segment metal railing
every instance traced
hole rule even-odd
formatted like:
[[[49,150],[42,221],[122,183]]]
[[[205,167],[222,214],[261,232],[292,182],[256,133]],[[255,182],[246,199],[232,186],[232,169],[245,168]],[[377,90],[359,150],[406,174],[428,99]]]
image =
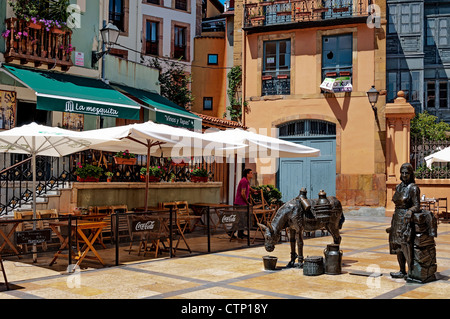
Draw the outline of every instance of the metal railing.
[[[84,151],[60,158],[53,157],[37,156],[36,165],[36,178],[37,184],[35,192],[37,197],[45,195],[50,191],[69,186],[69,182],[77,182],[75,172],[78,163],[86,163],[101,166],[104,172],[109,171],[113,173],[112,182],[146,182],[140,172],[142,167],[146,167],[147,156],[137,156],[137,161],[135,165],[127,165],[115,164],[113,157],[116,153],[93,151]],[[0,158],[0,216],[5,215],[25,204],[30,204],[33,198],[31,164],[30,159],[28,155],[1,153]],[[193,157],[187,164],[173,164],[170,159],[151,157],[149,165],[163,167],[163,173],[159,181],[170,182],[183,182],[191,180],[191,171],[195,168],[205,168],[208,173],[208,180],[213,180],[215,173],[215,166],[213,162],[200,157]],[[106,182],[107,177],[103,174],[100,178],[99,182]]]
[[[450,166],[446,163],[433,163],[432,169],[427,167],[425,159],[427,156],[443,149],[450,146],[450,141],[442,140],[444,141],[430,141],[421,139],[411,138],[410,162],[415,169],[415,177],[418,179],[446,179],[450,178]]]
[[[316,21],[345,18],[360,17],[368,17],[368,8],[372,1],[370,0],[266,0],[257,2],[255,1],[244,4],[244,27],[266,26],[290,23]]]
[[[5,39],[6,47],[4,55],[7,63],[15,59],[19,59],[23,62],[30,62],[37,66],[43,64],[60,66],[64,70],[68,70],[73,64],[71,58],[71,53],[74,49],[71,43],[72,30],[68,29],[57,28],[56,26],[48,26],[41,22],[37,21],[35,23],[21,19],[13,18],[6,19],[7,28],[3,35]]]
[[[61,215],[52,218],[0,219],[0,230],[5,235],[0,238],[0,255],[4,258],[13,258],[17,257],[23,261],[40,259],[40,263],[48,261],[50,267],[57,261],[56,266],[74,270],[71,266],[78,262],[81,257],[89,257],[99,266],[110,266],[117,265],[130,260],[144,260],[164,256],[170,258],[188,254],[199,254],[216,252],[262,244],[264,240],[261,235],[258,241],[251,243],[249,235],[246,239],[235,239],[232,243],[225,227],[213,228],[209,217],[214,216],[208,207],[204,212],[204,228],[191,229],[183,233],[179,225],[176,210],[171,208],[167,210],[157,210],[142,212],[113,213],[109,215]],[[245,230],[249,234],[256,229],[251,225],[251,212],[250,207],[232,206],[226,209],[242,216],[237,227],[230,226],[232,230]],[[100,224],[102,237],[96,233],[98,228],[85,226],[89,224]],[[155,251],[156,245],[160,245],[160,255]],[[227,223],[234,222],[229,218],[223,220]],[[85,235],[84,240],[80,234],[80,229]],[[86,246],[93,246],[86,252]],[[184,245],[183,237],[187,238]],[[221,223],[216,218],[215,223]],[[9,241],[1,240],[6,237]]]

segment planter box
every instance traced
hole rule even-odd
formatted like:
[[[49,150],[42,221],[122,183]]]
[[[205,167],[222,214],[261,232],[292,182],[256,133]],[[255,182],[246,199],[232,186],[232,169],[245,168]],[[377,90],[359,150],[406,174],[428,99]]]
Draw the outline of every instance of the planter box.
[[[278,17],[279,16],[284,16],[291,15],[291,11],[281,11],[276,13]]]
[[[78,176],[77,177],[77,181],[80,182],[98,182],[99,180],[99,178],[91,177],[82,178]]]
[[[316,13],[323,13],[328,11],[330,9],[328,8],[317,8],[313,9],[313,12]]]
[[[333,8],[333,12],[337,12],[336,13],[340,12],[344,12],[348,11],[348,7],[344,7],[342,8]]]
[[[149,176],[149,182],[159,182],[160,180],[160,178],[155,176]],[[140,180],[143,182],[147,181],[146,180],[145,175],[140,175]]]
[[[201,176],[191,176],[191,182],[206,182],[208,181],[208,177],[206,175],[205,177]]]
[[[65,31],[61,29],[57,28],[52,28],[51,31],[52,33],[57,34],[65,34]]]
[[[33,22],[28,22],[27,25],[29,28],[38,30],[42,29],[42,25],[41,24],[31,23]]]
[[[114,157],[115,164],[124,165],[135,165],[137,159],[135,158],[125,159],[127,158]]]

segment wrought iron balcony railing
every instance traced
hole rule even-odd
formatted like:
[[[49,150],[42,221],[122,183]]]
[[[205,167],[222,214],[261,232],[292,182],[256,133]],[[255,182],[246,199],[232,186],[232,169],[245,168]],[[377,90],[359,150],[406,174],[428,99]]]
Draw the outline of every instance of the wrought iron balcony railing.
[[[59,66],[65,71],[69,69],[73,64],[71,58],[71,52],[76,48],[72,47],[71,40],[72,31],[47,25],[43,22],[35,22],[22,20],[15,18],[8,18],[6,22],[7,29],[2,35],[5,39],[6,44],[5,57],[6,62],[10,62],[14,60],[20,60],[20,63],[25,64],[29,62],[34,63],[35,67],[45,64],[50,68],[55,66]]]
[[[249,0],[254,2],[244,4],[244,27],[253,27],[275,25],[301,22],[320,21],[334,19],[360,17],[365,17],[369,16],[368,9],[373,0],[260,0],[258,3],[257,0]]]

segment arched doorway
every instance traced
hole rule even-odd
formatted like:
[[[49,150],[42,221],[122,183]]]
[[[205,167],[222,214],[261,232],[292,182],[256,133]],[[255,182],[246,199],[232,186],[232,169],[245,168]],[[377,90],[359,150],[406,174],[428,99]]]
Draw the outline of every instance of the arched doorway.
[[[285,140],[319,149],[322,154],[318,157],[279,158],[279,168],[277,176],[278,187],[283,196],[282,200],[287,201],[297,196],[301,187],[305,187],[308,192],[308,198],[317,198],[318,194],[321,189],[325,190],[328,196],[336,196],[336,124],[321,120],[305,119],[284,123],[278,126],[279,130],[279,138]]]

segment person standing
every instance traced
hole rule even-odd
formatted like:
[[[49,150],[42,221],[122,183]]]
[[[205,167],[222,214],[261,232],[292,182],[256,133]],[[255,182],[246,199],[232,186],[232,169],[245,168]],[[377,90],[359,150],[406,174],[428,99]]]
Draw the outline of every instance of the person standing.
[[[254,189],[250,187],[250,180],[251,180],[253,176],[253,172],[251,169],[247,168],[243,170],[243,176],[238,185],[235,198],[234,201],[234,205],[242,206],[246,206],[250,205],[249,198],[250,192],[254,193],[258,192]],[[243,239],[244,235],[243,230],[238,230],[238,237]],[[234,233],[235,232],[229,232],[230,237],[233,237]]]
[[[245,206],[249,205],[249,199],[250,191],[254,193],[258,192],[256,190],[250,187],[250,181],[253,177],[253,173],[251,169],[247,168],[243,170],[243,176],[238,185],[236,194],[234,202],[234,205],[241,205]]]

